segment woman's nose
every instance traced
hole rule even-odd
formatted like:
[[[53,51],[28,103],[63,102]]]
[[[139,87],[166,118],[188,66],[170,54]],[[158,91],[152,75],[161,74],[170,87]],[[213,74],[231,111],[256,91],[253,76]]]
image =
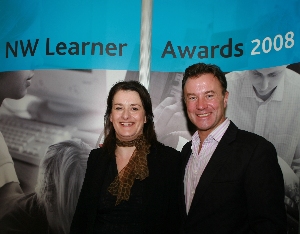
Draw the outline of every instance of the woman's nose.
[[[122,118],[127,119],[128,119],[130,114],[129,110],[125,109],[124,110],[122,113]]]

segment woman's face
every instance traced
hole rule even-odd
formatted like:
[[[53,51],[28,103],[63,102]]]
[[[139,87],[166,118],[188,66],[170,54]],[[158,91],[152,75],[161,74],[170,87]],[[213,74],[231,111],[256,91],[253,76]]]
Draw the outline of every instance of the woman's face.
[[[143,133],[143,127],[146,122],[146,118],[145,111],[140,98],[139,94],[135,91],[124,90],[120,90],[114,95],[112,103],[112,111],[110,115],[110,120],[112,123],[116,133],[117,138],[122,141],[130,141],[135,139]]]
[[[24,97],[27,92],[27,88],[30,86],[31,82],[31,78],[33,77],[34,73],[32,70],[19,70],[21,71],[4,72],[0,72],[0,101],[2,102],[5,98],[18,99]]]

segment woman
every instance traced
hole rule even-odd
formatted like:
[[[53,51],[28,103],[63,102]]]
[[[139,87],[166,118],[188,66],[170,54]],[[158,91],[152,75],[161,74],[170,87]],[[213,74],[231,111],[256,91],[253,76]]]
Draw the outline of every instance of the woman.
[[[107,109],[105,115],[105,139],[102,147],[91,151],[89,158],[85,178],[71,227],[71,233],[177,233],[179,224],[178,203],[178,180],[180,159],[177,151],[158,142],[154,128],[152,106],[150,96],[147,90],[138,81],[122,81],[114,85],[110,91],[107,100]]]
[[[23,193],[11,193],[6,199],[2,199],[1,204],[1,209],[8,206],[6,214],[0,219],[0,233],[28,233],[47,234],[51,233],[56,234],[65,234],[69,233],[71,223],[83,181],[86,168],[88,155],[92,147],[77,139],[60,142],[49,147],[40,165],[38,177],[38,182],[34,193],[26,195]]]

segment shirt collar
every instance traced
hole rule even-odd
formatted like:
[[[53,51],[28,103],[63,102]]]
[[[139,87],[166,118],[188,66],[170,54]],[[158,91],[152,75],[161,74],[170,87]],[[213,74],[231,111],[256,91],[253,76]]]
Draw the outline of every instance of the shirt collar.
[[[222,123],[207,136],[206,140],[212,140],[212,139],[219,143],[224,134],[228,127],[230,123],[230,121],[227,117],[223,123]],[[198,148],[201,142],[198,132],[197,130],[193,135],[192,138],[192,149],[195,147],[193,147],[194,145],[197,149],[197,153],[198,152]]]

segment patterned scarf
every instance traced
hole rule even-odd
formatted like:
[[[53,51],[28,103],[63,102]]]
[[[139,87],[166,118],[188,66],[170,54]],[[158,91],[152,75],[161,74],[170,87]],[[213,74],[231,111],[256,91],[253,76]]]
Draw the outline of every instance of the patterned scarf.
[[[135,179],[142,180],[149,176],[149,172],[147,164],[147,156],[149,153],[150,144],[148,144],[144,136],[145,135],[140,135],[137,139],[130,141],[121,141],[117,139],[116,142],[117,146],[124,147],[131,147],[135,146],[136,148],[133,153],[128,163],[118,174],[110,185],[108,190],[112,195],[117,196],[116,205],[117,205],[123,200],[128,201],[130,196],[130,191]]]

